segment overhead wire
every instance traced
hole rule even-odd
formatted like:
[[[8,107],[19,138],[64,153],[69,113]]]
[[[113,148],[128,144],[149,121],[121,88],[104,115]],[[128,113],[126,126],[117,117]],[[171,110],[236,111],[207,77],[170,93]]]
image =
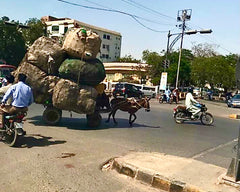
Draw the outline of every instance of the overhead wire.
[[[141,4],[136,2],[133,0],[120,0],[122,1],[132,5],[139,8],[142,8],[150,12],[154,13],[158,15],[169,19],[176,20],[174,17],[169,16],[162,13],[160,13],[160,12],[145,6]]]
[[[225,51],[229,52],[227,53],[232,53],[232,52],[221,45],[216,39],[214,41],[213,37],[204,36],[204,35],[197,34],[198,36],[207,40],[215,44]],[[193,25],[199,28],[201,30],[203,30],[203,28],[196,25]],[[192,30],[191,26],[190,28],[189,26],[188,29]]]
[[[164,31],[162,31],[151,28],[139,21],[139,19],[154,23],[164,25],[170,25],[161,23],[148,19],[135,15],[122,11],[114,9],[104,6],[101,4],[96,3],[89,0],[83,0],[101,7],[105,7],[106,8],[101,8],[83,5],[76,3],[71,2],[64,0],[57,0],[57,1],[75,6],[83,7],[84,8],[97,10],[102,11],[113,12],[122,14],[126,15],[130,17],[134,20],[139,24],[145,28],[152,31],[161,33],[165,33],[169,31],[170,30]],[[157,11],[147,7],[141,4],[136,2],[133,0],[120,0],[131,5],[137,7],[141,9],[142,8],[148,11],[156,14],[162,17],[175,20],[176,19],[172,17],[161,13]],[[230,53],[232,52],[222,46],[217,42],[213,40],[208,37],[203,36],[198,34],[201,38],[204,38],[210,41],[215,44],[218,44],[220,48]],[[197,26],[198,28],[202,29],[204,29],[198,26]],[[191,27],[187,27],[187,29],[191,29]]]
[[[123,14],[129,16],[142,26],[150,30],[155,32],[164,33],[169,32],[167,31],[162,31],[151,28],[147,26],[138,20],[140,19],[144,19],[144,18],[125,12],[114,9],[93,7],[91,6],[82,5],[77,3],[74,3],[69,1],[61,0],[57,0],[57,1],[68,4],[75,6],[81,7],[84,8],[97,10],[102,11],[113,12]],[[95,4],[97,5],[96,2]]]
[[[171,26],[172,24],[161,23],[161,22],[156,21],[148,19],[138,16],[135,17],[139,17],[137,18],[141,19],[145,21],[157,24],[162,25],[166,25]],[[88,0],[83,0],[85,1],[93,4],[98,6],[113,10],[113,9],[107,6],[105,6],[101,4],[99,4],[95,2]]]

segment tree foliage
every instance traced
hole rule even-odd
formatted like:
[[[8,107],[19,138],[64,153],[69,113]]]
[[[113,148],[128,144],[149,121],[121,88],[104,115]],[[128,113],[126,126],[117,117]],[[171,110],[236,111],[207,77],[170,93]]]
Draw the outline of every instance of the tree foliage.
[[[163,63],[166,58],[166,55],[161,55],[155,52],[151,52],[148,50],[144,50],[143,53],[142,59],[148,64],[150,65],[150,71],[149,69],[151,79],[152,79],[153,84],[158,85],[160,81],[161,75],[161,74],[164,70]],[[185,50],[185,49],[182,51],[181,64],[179,75],[179,85],[184,86],[188,85],[190,82],[190,65],[191,61],[193,58],[193,56],[190,50]],[[179,56],[179,52],[174,52],[170,54],[168,54],[167,59],[171,62],[169,68],[165,70],[168,74],[168,82],[171,86],[175,86],[177,70],[178,60]]]
[[[190,50],[184,49],[183,48],[181,59],[179,71],[178,86],[189,86],[191,83],[191,61],[193,60],[193,56]],[[167,70],[168,74],[168,83],[173,86],[175,86],[176,82],[177,70],[178,66],[179,52],[172,52],[168,57],[168,58],[170,61],[170,66]]]
[[[159,54],[156,52],[151,52],[148,50],[144,50],[142,54],[142,60],[148,64],[150,65],[149,68],[149,75],[152,80],[152,82],[154,85],[158,85],[161,77],[161,74],[164,70],[162,65],[163,63],[164,58]]]
[[[6,61],[8,63],[16,66],[19,64],[23,57],[26,51],[25,42],[25,41],[18,27],[18,22],[16,22],[16,25],[8,25],[4,22],[7,21],[9,21],[9,18],[5,16],[0,19],[0,32],[1,36],[0,41],[0,59],[2,59]]]
[[[134,63],[141,63],[141,60],[138,60],[132,57],[132,55],[125,55],[125,56],[118,59],[117,61],[119,62]]]
[[[194,44],[192,47],[192,51],[194,56],[197,57],[213,57],[219,54],[214,50],[218,47],[218,46],[214,44],[211,44],[206,43],[202,44],[196,44],[198,45]]]
[[[227,90],[234,87],[235,85],[235,70],[237,59],[237,58],[232,55],[224,56],[218,55],[220,56],[207,57],[209,58],[199,57],[195,58],[192,64],[192,78],[194,82],[194,84],[203,87],[206,83],[210,84],[212,88],[217,87],[222,87],[226,90]]]
[[[30,18],[30,19],[26,21],[25,26],[26,24],[29,28],[22,31],[23,36],[25,40],[27,46],[28,46],[32,45],[35,40],[42,36],[46,36],[46,30],[45,26],[39,19],[35,18]]]

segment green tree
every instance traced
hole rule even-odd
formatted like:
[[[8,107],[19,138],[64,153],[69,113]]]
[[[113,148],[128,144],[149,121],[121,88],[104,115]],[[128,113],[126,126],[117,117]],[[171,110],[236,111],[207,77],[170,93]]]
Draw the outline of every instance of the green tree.
[[[160,81],[161,75],[161,74],[164,70],[163,66],[163,62],[166,58],[166,55],[161,56],[161,55],[155,52],[151,52],[148,50],[144,50],[142,58],[146,63],[150,64],[149,71],[153,84],[158,85]],[[179,74],[179,85],[184,86],[189,85],[191,80],[190,71],[191,71],[191,67],[190,65],[193,58],[193,56],[190,50],[183,49],[182,53],[180,69]],[[170,65],[168,69],[165,70],[168,74],[168,82],[171,86],[175,86],[177,71],[178,60],[179,56],[179,52],[174,52],[170,54],[168,54],[168,60],[170,61]]]
[[[148,50],[144,50],[142,54],[142,60],[146,63],[150,65],[149,68],[148,73],[151,79],[152,79],[152,83],[155,85],[159,85],[160,80],[161,76],[161,74],[164,70],[162,64],[163,66],[163,60],[164,60],[163,56],[162,56],[156,52],[151,52]]]
[[[132,55],[125,55],[125,56],[118,59],[116,60],[119,62],[134,63],[141,63],[141,60],[138,60],[132,57]]]
[[[28,46],[32,45],[35,40],[42,36],[46,36],[46,28],[45,26],[39,19],[35,18],[31,18],[25,22],[25,26],[26,24],[29,28],[28,29],[24,29],[22,32],[24,38],[27,46]]]
[[[179,76],[178,81],[179,81],[178,85],[181,86],[188,86],[192,83],[191,80],[191,63],[194,57],[193,56],[190,50],[184,49],[182,51],[180,67],[179,72]],[[169,82],[171,86],[175,86],[176,82],[177,71],[179,55],[179,52],[174,52],[168,55],[168,59],[170,60],[170,66],[167,70],[168,74],[168,84]]]
[[[192,80],[193,78],[195,84],[199,86],[204,87],[206,83],[210,84],[211,88],[217,87],[221,87],[225,89],[225,91],[234,87],[236,82],[235,77],[235,70],[237,59],[238,58],[231,55],[225,56],[219,55],[217,56],[209,57],[207,58],[203,57],[199,57],[195,58],[192,64]]]
[[[6,61],[8,63],[17,66],[20,62],[24,56],[26,51],[25,42],[23,37],[18,27],[18,22],[16,22],[16,25],[9,25],[5,23],[5,21],[9,21],[9,18],[5,16],[0,19],[0,32],[1,36],[0,41],[0,59],[2,59]]]

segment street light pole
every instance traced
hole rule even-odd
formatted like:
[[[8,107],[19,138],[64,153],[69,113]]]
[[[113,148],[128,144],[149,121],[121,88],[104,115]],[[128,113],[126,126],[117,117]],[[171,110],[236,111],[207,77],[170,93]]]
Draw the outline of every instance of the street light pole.
[[[201,35],[202,34],[212,33],[212,31],[211,29],[197,30],[192,30],[184,32],[186,27],[185,22],[188,20],[190,20],[192,11],[191,9],[184,9],[186,10],[182,10],[178,11],[178,13],[177,21],[182,21],[182,32],[180,33],[171,34],[169,30],[168,37],[167,45],[167,49],[166,53],[165,62],[169,61],[168,60],[167,57],[175,43],[181,38],[178,63],[176,79],[176,88],[178,88],[179,73],[180,69],[181,59],[183,43],[183,38],[185,34],[189,35],[198,33],[199,31]],[[173,35],[177,35],[177,37],[172,41],[170,45],[169,44],[171,35],[172,37]],[[180,12],[181,14],[180,16],[179,14]],[[165,72],[165,67],[164,70]]]
[[[187,15],[187,10],[183,10],[182,13],[183,13],[182,16],[182,22],[183,20],[182,25],[182,27],[181,40],[179,53],[178,66],[177,71],[176,82],[176,86],[174,87],[178,88],[179,71],[180,69],[181,55],[182,53],[183,39],[185,28],[185,22]]]

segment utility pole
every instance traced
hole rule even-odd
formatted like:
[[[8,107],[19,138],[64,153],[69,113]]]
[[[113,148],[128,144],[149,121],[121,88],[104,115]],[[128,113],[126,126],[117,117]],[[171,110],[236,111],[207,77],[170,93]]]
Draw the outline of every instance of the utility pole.
[[[199,32],[201,34],[205,34],[212,33],[212,30],[210,29],[195,30],[185,31],[186,27],[185,22],[189,20],[190,20],[192,11],[191,9],[184,9],[186,10],[182,10],[178,11],[178,14],[177,21],[182,21],[181,28],[182,28],[182,32],[181,33],[177,33],[171,34],[170,31],[168,33],[167,38],[168,36],[166,54],[164,62],[164,70],[169,66],[170,62],[168,59],[168,55],[171,51],[172,48],[179,39],[181,38],[181,42],[180,46],[178,63],[176,81],[176,88],[178,88],[178,83],[180,67],[182,51],[183,43],[183,39],[184,35],[190,35],[195,34]],[[175,39],[170,43],[170,37],[176,35],[177,35]]]
[[[182,21],[182,26],[181,41],[179,53],[178,66],[177,71],[176,84],[176,88],[178,88],[179,70],[180,70],[181,54],[182,54],[183,38],[185,29],[186,25],[185,27],[185,22],[186,20],[190,20],[191,16],[192,9],[191,11],[191,9],[187,9],[185,10],[178,11],[178,14],[177,21]],[[179,14],[181,11],[182,15],[180,16]]]
[[[236,182],[240,181],[240,125],[239,125],[238,142],[237,146],[236,147],[237,150],[236,157],[232,158],[232,160],[229,167],[226,175],[231,178],[232,181],[232,178],[234,182]],[[240,89],[240,57],[238,57],[238,59],[236,67],[236,72],[235,77],[236,75],[236,80],[237,88]],[[223,178],[223,180],[228,180],[228,178]]]

